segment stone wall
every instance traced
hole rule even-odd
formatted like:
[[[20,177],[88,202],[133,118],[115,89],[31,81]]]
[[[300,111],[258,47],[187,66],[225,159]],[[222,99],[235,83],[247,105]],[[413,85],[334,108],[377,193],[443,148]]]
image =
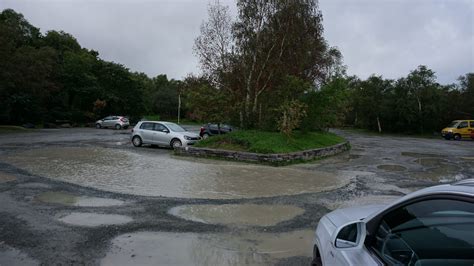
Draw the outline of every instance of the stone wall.
[[[273,165],[285,165],[293,163],[308,161],[326,157],[340,153],[349,150],[350,148],[349,142],[344,142],[333,146],[322,148],[289,153],[273,154],[265,154],[235,151],[193,147],[192,146],[186,147],[177,147],[174,151],[176,155],[210,158],[217,158],[256,163],[261,163]]]

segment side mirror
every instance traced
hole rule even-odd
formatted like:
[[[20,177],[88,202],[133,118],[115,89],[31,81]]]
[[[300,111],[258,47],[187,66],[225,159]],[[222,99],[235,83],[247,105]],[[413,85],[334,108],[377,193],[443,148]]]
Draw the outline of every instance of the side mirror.
[[[167,129],[164,129],[163,132],[167,134],[171,132]]]
[[[352,222],[339,227],[336,232],[333,236],[333,242],[332,240],[333,245],[337,248],[343,249],[352,248],[358,248],[362,246],[365,240],[366,234],[366,228],[365,223],[361,221]]]

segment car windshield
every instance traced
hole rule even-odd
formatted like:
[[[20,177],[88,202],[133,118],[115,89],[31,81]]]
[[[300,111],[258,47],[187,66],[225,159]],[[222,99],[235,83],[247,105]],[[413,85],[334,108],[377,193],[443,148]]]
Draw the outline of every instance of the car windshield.
[[[452,123],[448,125],[448,128],[453,128],[457,127],[457,126],[459,123],[459,121],[452,121],[454,122],[450,122]]]
[[[172,123],[166,123],[166,125],[171,131],[176,132],[184,132],[187,131],[180,126],[176,124]]]

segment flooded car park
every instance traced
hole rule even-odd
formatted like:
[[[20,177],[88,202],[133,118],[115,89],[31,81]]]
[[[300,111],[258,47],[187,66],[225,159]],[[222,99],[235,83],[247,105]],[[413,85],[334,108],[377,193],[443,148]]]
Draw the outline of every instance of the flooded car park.
[[[170,149],[144,147],[139,149],[131,147],[129,130],[58,129],[0,136],[0,243],[0,264],[65,264],[115,265],[120,264],[212,264],[233,265],[245,263],[251,265],[300,265],[310,263],[313,232],[320,217],[334,208],[388,202],[419,188],[474,176],[474,141],[446,142],[440,140],[397,137],[383,137],[337,131],[351,142],[352,150],[347,153],[314,162],[278,168],[224,161],[174,157]]]

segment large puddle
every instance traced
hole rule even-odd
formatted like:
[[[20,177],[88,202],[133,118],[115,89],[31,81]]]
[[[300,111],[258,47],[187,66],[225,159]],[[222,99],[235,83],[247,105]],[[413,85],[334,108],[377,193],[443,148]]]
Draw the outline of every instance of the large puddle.
[[[46,192],[41,194],[36,197],[37,201],[38,200],[45,203],[51,203],[67,205],[83,207],[104,207],[124,205],[124,201],[112,199],[82,196],[78,196],[62,192]]]
[[[231,234],[206,234],[184,233],[150,232],[142,232],[122,235],[113,239],[111,248],[100,264],[105,265],[273,265],[280,259],[298,256],[311,256],[313,231],[309,230],[302,230],[286,233],[242,233],[237,235]]]
[[[143,195],[188,198],[216,198],[223,199],[265,197],[281,195],[291,195],[312,192],[318,192],[336,188],[347,184],[354,175],[349,172],[332,173],[317,171],[311,171],[289,167],[274,167],[223,162],[201,163],[173,158],[167,154],[162,154],[145,151],[141,153],[115,149],[95,148],[81,148],[68,147],[64,148],[49,148],[30,150],[6,156],[5,161],[38,175],[110,191],[117,192]]]
[[[134,220],[130,217],[121,215],[111,214],[90,213],[84,212],[74,212],[67,215],[60,217],[58,220],[65,223],[78,226],[93,227],[105,225],[119,225],[128,223]]]
[[[304,210],[298,207],[287,205],[268,205],[246,204],[226,204],[224,205],[185,205],[172,208],[169,212],[170,214],[189,220],[211,224],[221,224],[241,226],[251,225],[252,226],[272,226],[284,221],[289,220],[299,215],[304,213]]]
[[[0,171],[0,183],[3,183],[12,181],[16,180],[16,176],[15,178],[14,176],[7,173],[3,172]]]

